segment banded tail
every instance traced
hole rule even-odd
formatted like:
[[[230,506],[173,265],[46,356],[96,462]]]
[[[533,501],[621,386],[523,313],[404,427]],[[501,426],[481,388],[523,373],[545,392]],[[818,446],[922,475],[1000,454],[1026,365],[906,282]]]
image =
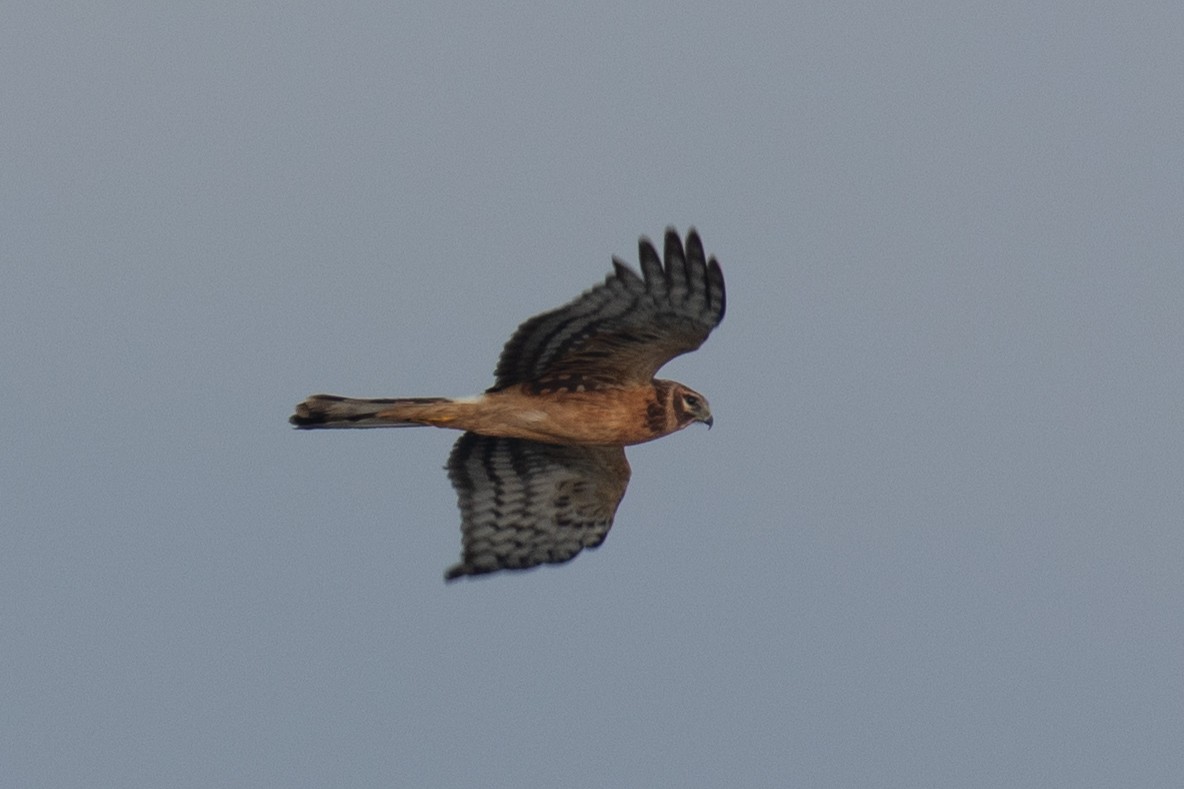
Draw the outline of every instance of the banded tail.
[[[434,425],[449,421],[448,412],[454,410],[447,407],[453,400],[441,397],[360,399],[333,395],[320,394],[311,396],[296,406],[295,412],[289,419],[290,423],[301,429],[404,427]]]

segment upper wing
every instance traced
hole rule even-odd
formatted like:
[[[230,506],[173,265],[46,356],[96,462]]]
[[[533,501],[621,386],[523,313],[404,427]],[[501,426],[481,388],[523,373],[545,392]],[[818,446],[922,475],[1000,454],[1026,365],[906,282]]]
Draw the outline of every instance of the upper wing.
[[[666,229],[663,266],[653,245],[643,236],[638,245],[643,278],[618,258],[613,258],[615,273],[565,306],[533,317],[521,325],[506,345],[497,364],[494,390],[526,382],[539,391],[646,383],[671,358],[698,348],[725,314],[725,292],[723,276],[716,258],[707,259],[699,236],[693,228],[688,232],[685,249],[675,229]]]
[[[631,475],[622,447],[552,445],[518,439],[488,437],[466,431],[453,447],[446,470],[457,493],[462,519],[463,561],[446,571],[446,579],[568,561],[585,548],[597,547],[605,538]]]

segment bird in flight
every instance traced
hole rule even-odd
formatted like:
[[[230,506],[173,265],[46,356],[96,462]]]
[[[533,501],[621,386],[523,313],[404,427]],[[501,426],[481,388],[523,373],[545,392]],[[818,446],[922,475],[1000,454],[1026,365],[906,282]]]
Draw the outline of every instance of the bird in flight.
[[[662,258],[647,237],[639,240],[641,276],[615,256],[613,274],[569,303],[523,322],[504,347],[495,370],[495,384],[481,395],[461,398],[429,397],[363,399],[324,394],[312,395],[297,405],[289,421],[300,429],[432,426],[464,430],[452,449],[445,469],[457,494],[462,523],[462,560],[445,572],[446,579],[567,562],[585,548],[595,548],[604,541],[631,475],[623,447],[663,437],[697,422],[713,425],[708,400],[682,383],[653,378],[668,360],[698,348],[725,316],[725,287],[718,261],[706,257],[699,235],[691,228],[684,244],[675,229],[666,229]]]

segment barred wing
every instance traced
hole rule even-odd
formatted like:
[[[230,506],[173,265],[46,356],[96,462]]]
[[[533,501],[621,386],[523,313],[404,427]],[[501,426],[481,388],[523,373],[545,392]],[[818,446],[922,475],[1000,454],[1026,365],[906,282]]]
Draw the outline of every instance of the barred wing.
[[[523,569],[546,563],[567,562],[585,548],[596,548],[606,537],[629,480],[630,470],[622,447],[552,445],[518,439],[488,437],[467,431],[454,445],[447,464],[449,478],[457,492],[462,519],[463,560],[446,572],[446,580],[509,569]]]
[[[650,241],[644,237],[638,242],[642,277],[618,258],[613,259],[615,273],[565,306],[534,317],[522,324],[505,346],[496,369],[494,390],[526,382],[536,392],[648,383],[660,367],[675,356],[697,349],[724,317],[726,299],[723,277],[717,260],[706,258],[701,240],[694,228],[688,232],[685,248],[675,229],[667,228],[664,243],[664,265]]]

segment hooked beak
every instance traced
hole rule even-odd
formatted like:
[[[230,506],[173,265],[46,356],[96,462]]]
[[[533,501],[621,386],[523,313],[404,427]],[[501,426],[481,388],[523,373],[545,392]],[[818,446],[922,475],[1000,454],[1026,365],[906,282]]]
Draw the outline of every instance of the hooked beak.
[[[714,423],[713,416],[710,414],[700,421],[706,424],[709,430],[710,430]]]

